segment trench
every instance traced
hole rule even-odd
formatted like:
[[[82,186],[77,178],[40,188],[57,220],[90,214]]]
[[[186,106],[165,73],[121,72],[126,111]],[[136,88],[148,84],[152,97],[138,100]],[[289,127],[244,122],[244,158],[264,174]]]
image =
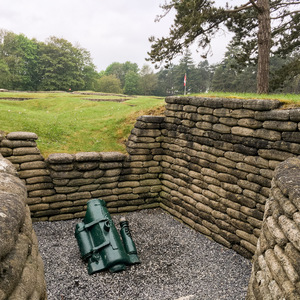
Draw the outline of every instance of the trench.
[[[81,221],[80,219],[52,222],[40,222],[34,223],[34,228],[39,240],[39,247],[45,266],[45,275],[47,286],[48,299],[59,300],[83,299],[130,300],[138,299],[143,300],[164,300],[187,299],[191,300],[206,299],[245,299],[251,271],[251,262],[234,251],[215,242],[176,220],[171,215],[159,208],[126,213],[126,217],[129,221],[131,233],[137,248],[141,264],[129,266],[124,272],[112,273],[105,271],[91,275],[87,274],[87,264],[80,258],[80,254],[74,234],[76,224]],[[118,222],[121,214],[111,216],[118,230]]]

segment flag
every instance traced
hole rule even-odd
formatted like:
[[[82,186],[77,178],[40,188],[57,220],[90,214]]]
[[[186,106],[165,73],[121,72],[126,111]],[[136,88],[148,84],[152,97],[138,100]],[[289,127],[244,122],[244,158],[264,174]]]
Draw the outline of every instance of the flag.
[[[184,86],[186,86],[186,74],[185,72],[184,81]]]

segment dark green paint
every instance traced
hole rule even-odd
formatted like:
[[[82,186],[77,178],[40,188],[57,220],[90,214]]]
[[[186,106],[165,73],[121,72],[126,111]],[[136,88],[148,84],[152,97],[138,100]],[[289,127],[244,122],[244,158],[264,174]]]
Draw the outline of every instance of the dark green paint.
[[[82,222],[76,225],[75,234],[82,258],[88,261],[88,272],[90,275],[100,271],[108,269],[112,272],[124,271],[127,265],[135,264],[140,262],[137,253],[136,247],[131,237],[128,223],[124,217],[120,221],[121,228],[120,233],[123,239],[121,240],[116,228],[106,207],[105,201],[101,199],[93,199],[88,202],[86,214]]]

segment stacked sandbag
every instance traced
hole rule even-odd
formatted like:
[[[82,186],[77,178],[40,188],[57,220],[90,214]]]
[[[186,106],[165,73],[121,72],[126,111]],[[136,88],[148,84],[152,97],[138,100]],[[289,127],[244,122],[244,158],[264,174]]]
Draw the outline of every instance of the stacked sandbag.
[[[281,109],[282,103],[276,100],[261,100],[204,98],[194,97],[167,97],[162,143],[163,153],[161,165],[162,169],[161,181],[162,185],[161,199],[162,207],[192,227],[226,246],[249,258],[254,254],[262,223],[266,200],[269,195],[274,169],[281,162],[290,157],[300,154],[299,124],[300,120],[300,110],[296,108],[288,110]]]
[[[26,188],[24,184],[18,177],[15,169],[12,164],[0,155],[0,255],[0,299],[19,300],[38,300],[47,299],[43,263],[40,255],[38,251],[38,242],[34,231],[32,225],[29,208],[26,204]]]
[[[253,265],[251,277],[249,284],[247,299],[251,300],[262,299],[282,299],[293,300],[300,299],[300,196],[300,158],[289,158],[278,166],[275,171],[274,178],[272,182],[270,197],[267,202],[261,234],[258,241],[257,248],[253,261]]]

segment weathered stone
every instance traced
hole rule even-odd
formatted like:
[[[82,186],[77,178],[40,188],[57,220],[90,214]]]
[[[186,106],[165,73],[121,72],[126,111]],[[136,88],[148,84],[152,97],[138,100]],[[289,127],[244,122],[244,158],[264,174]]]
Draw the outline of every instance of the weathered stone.
[[[87,171],[97,169],[99,167],[99,163],[97,162],[92,161],[90,162],[78,162],[76,165],[76,169],[80,171]]]
[[[223,165],[227,167],[234,168],[236,167],[236,162],[233,161],[226,158],[220,157],[218,157],[216,162],[219,164]]]
[[[52,181],[55,186],[65,186],[69,183],[70,179],[53,179]]]
[[[269,231],[279,246],[284,246],[288,241],[285,235],[281,229],[278,225],[275,219],[271,216],[267,218],[266,219],[266,224],[268,227]]]
[[[281,102],[278,100],[272,100],[258,99],[254,99],[252,100],[245,100],[243,104],[243,107],[255,110],[262,111],[267,110],[267,111],[276,109],[282,106],[282,102]]]
[[[83,173],[79,172],[80,171],[62,172],[51,172],[51,176],[54,178],[71,179],[86,178],[96,178],[100,177],[105,173],[101,170],[94,170],[92,171],[87,171]]]
[[[267,129],[275,130],[280,131],[294,131],[297,129],[298,125],[298,124],[294,122],[290,122],[284,121],[286,122],[276,121],[266,121],[264,122],[263,123],[263,127]]]
[[[5,147],[0,147],[0,153],[5,157],[12,156],[13,150],[9,148]]]
[[[238,124],[238,120],[234,118],[226,117],[221,117],[219,120],[220,123],[231,127],[234,126],[236,126]]]
[[[46,168],[46,163],[43,161],[35,161],[31,162],[27,162],[20,164],[20,169],[22,170],[37,169],[41,169]]]
[[[97,190],[100,186],[100,184],[89,184],[91,185],[86,185],[79,187],[78,192],[91,191]]]
[[[3,157],[0,153],[0,173],[8,174],[16,176],[17,174],[16,170],[12,163],[8,160],[3,158]]]
[[[295,109],[288,110],[291,122],[292,121],[300,122],[300,110],[299,108],[295,108]]]
[[[67,200],[66,199],[66,195],[62,194],[56,194],[52,196],[50,196],[42,197],[42,201],[45,203],[59,202]]]
[[[40,256],[38,252],[36,236],[32,228],[32,224],[28,207],[25,203],[26,195],[26,189],[22,181],[13,174],[15,173],[10,171],[10,163],[6,163],[0,154],[0,164],[1,168],[0,175],[0,237],[1,241],[0,246],[0,266],[1,274],[0,282],[1,288],[0,295],[1,299],[23,299],[23,297],[29,298],[33,293],[39,299],[47,299],[43,269],[43,264]],[[38,207],[33,206],[33,209],[45,209],[37,203]]]
[[[297,283],[300,279],[299,275],[295,269],[290,261],[290,259],[285,253],[282,248],[277,245],[274,248],[274,252],[276,256],[280,262],[283,267],[283,268],[289,279],[293,284]]]
[[[49,209],[49,204],[43,203],[41,204],[31,205],[30,208],[31,212],[40,211],[46,210]]]
[[[231,117],[240,119],[245,118],[253,118],[255,114],[256,113],[252,110],[246,109],[233,109],[231,113]]]
[[[9,161],[16,164],[21,163],[36,161],[43,161],[44,159],[42,155],[22,155],[18,156],[11,156],[9,157]]]
[[[241,118],[243,119],[239,119],[237,123],[239,126],[244,127],[255,129],[261,128],[263,123],[252,118]]]
[[[272,145],[274,149],[281,150],[288,152],[290,152],[299,155],[300,153],[300,144],[288,142],[286,141],[277,141],[272,144]],[[282,136],[284,134],[283,132]]]
[[[50,182],[39,182],[41,183],[31,184],[27,184],[26,187],[28,192],[38,190],[48,189],[52,189],[53,188],[53,184]]]
[[[57,153],[53,154],[50,154],[47,160],[50,164],[57,164],[72,163],[74,159],[74,155],[69,154],[65,153]]]
[[[289,110],[273,110],[269,111],[259,111],[255,113],[255,119],[264,121],[267,120],[273,120],[284,121],[288,121],[289,119],[290,114]]]
[[[232,152],[233,151],[229,151],[224,153],[224,157],[229,159],[233,161],[239,162],[243,162],[245,160],[246,156],[240,153]]]
[[[231,115],[231,110],[227,108],[216,108],[218,109],[214,109],[213,114],[214,115],[218,117],[230,117]]]
[[[37,145],[35,141],[29,140],[15,140],[3,139],[1,142],[1,146],[11,148],[28,147],[36,147]]]
[[[28,192],[28,196],[31,197],[41,197],[50,196],[54,194],[55,194],[55,190],[53,189],[43,189],[41,190],[36,190]]]
[[[212,108],[199,106],[197,110],[198,113],[202,115],[211,115],[213,113],[213,109]]]
[[[76,187],[84,185],[88,185],[94,182],[94,179],[81,178],[79,179],[70,179],[66,185],[72,187]]]
[[[8,134],[7,134],[6,138],[10,140],[37,140],[38,138],[38,137],[35,133],[29,132],[12,132]]]
[[[56,221],[60,221],[72,219],[74,218],[74,215],[72,214],[60,214],[53,216],[49,217],[49,221],[53,222]]]
[[[36,147],[24,147],[20,148],[14,148],[13,151],[13,155],[15,156],[32,155],[40,154],[40,152],[38,148]]]
[[[220,133],[230,133],[231,131],[231,127],[223,124],[215,124],[212,126],[212,130]]]
[[[235,135],[244,136],[248,136],[246,137],[253,136],[254,136],[254,130],[250,128],[242,127],[241,127],[236,126],[231,128],[231,133]]]
[[[290,219],[283,215],[281,215],[278,219],[278,223],[282,230],[284,234],[297,250],[300,251],[300,233],[299,228],[294,221],[290,220]]]
[[[259,151],[258,149],[258,154],[262,157],[266,159],[271,159],[281,161],[283,161],[289,158],[290,157],[295,156],[291,153],[270,149],[260,149]]]
[[[162,116],[145,115],[138,117],[138,119],[136,120],[142,121],[148,123],[162,123],[164,121],[164,117]]]
[[[72,193],[67,195],[67,200],[71,200],[86,199],[90,199],[91,197],[91,193],[89,192],[75,192],[77,193]]]
[[[283,132],[282,135],[282,139],[285,141],[299,143],[300,137],[300,132],[296,131],[294,132]]]
[[[256,148],[248,147],[242,144],[236,144],[233,146],[233,150],[240,153],[247,155],[254,156],[252,155],[257,155],[257,150]]]
[[[55,189],[58,194],[66,194],[73,193],[77,191],[78,191],[79,187],[75,187],[59,186],[55,186]]]
[[[49,167],[50,169],[55,171],[57,172],[72,171],[74,169],[74,165],[71,163],[64,163],[62,164],[53,164],[49,165]]]

